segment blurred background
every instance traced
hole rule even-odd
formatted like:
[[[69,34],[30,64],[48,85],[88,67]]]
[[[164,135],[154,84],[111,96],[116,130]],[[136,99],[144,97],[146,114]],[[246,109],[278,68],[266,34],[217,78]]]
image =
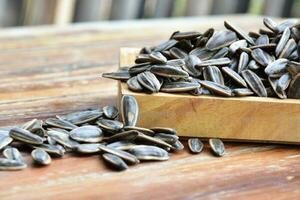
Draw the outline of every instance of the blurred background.
[[[109,20],[144,19],[145,18],[166,18],[171,17],[194,16],[209,15],[230,14],[245,13],[259,15],[266,15],[280,17],[300,17],[300,0],[0,0],[0,27],[23,26],[30,26],[51,24],[58,25],[66,25],[70,23]]]

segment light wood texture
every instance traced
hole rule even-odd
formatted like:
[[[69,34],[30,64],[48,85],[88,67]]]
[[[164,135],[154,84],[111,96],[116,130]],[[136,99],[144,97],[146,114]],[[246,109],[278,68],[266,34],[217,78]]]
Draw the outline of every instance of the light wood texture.
[[[149,128],[155,126],[160,126],[165,127],[170,126],[175,128],[180,136],[201,137],[207,138],[214,137],[235,140],[248,140],[287,143],[296,143],[300,144],[300,100],[292,99],[287,99],[283,100],[274,98],[248,97],[238,98],[237,97],[227,98],[203,95],[204,96],[194,96],[189,94],[159,93],[155,94],[137,93],[129,90],[126,83],[121,83],[120,86],[121,95],[129,94],[136,98],[140,106],[140,117],[137,125]],[[139,49],[122,48],[120,54],[120,67],[133,65]]]
[[[208,147],[204,147],[204,152],[198,155],[191,155],[187,149],[179,153],[172,153],[170,161],[164,162],[145,163],[131,167],[128,171],[120,173],[112,171],[101,162],[99,155],[87,156],[68,155],[62,159],[56,158],[50,166],[44,167],[33,166],[28,150],[22,152],[29,167],[23,171],[10,172],[0,171],[0,200],[15,199],[29,200],[54,199],[131,199],[222,199],[300,199],[299,187],[300,181],[300,150],[297,146],[238,143],[225,143],[227,151],[226,157],[218,158],[212,156]],[[221,29],[224,17],[217,17],[168,20],[151,20],[135,22],[101,23],[93,23],[62,28],[48,27],[23,28],[2,30],[0,34],[0,126],[8,126],[22,123],[33,118],[39,118],[43,119],[68,112],[108,105],[114,105],[117,101],[117,85],[116,81],[100,78],[100,74],[118,69],[118,60],[119,48],[123,46],[137,47],[154,45],[167,38],[175,30],[198,30],[202,31],[213,26]],[[229,21],[240,25],[247,30],[261,26],[261,18],[248,16],[225,16]]]

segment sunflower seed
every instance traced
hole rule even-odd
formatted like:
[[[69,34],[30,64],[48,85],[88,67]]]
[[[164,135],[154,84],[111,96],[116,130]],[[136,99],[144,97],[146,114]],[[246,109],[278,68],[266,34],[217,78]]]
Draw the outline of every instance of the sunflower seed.
[[[172,144],[172,148],[176,151],[180,151],[184,149],[184,145],[178,140],[176,142]]]
[[[232,92],[230,88],[224,85],[219,84],[214,82],[208,81],[202,81],[200,82],[202,86],[208,89],[212,92],[218,94],[222,96],[232,96]]]
[[[209,139],[209,144],[213,153],[217,156],[221,156],[220,157],[225,155],[225,148],[223,142],[219,139]]]
[[[173,135],[162,133],[156,133],[154,136],[154,137],[166,142],[167,143],[171,144],[171,145],[173,144],[179,139],[177,135]]]
[[[184,51],[176,47],[172,47],[169,51],[171,56],[174,58],[179,59],[184,59],[188,54]]]
[[[16,161],[18,160],[13,160],[4,158],[0,158],[0,170],[19,170],[23,169],[27,167],[27,164],[22,162]]]
[[[276,32],[277,23],[272,20],[271,18],[267,17],[263,19],[263,22],[265,26],[271,30],[271,31]]]
[[[141,73],[137,75],[137,79],[140,84],[144,87],[151,92],[158,92],[161,86],[160,82],[159,81],[154,74],[148,71]]]
[[[78,145],[80,144],[78,142],[71,139],[70,138],[68,132],[66,132],[61,130],[57,131],[59,130],[50,130],[48,131],[47,132],[48,136],[50,137],[58,143],[65,147],[70,148],[68,149],[73,149]]]
[[[107,143],[107,147],[110,147],[111,148],[125,151],[128,150],[134,146],[135,146],[137,145],[132,142],[128,141],[124,141],[120,140],[122,141],[118,141],[108,144]]]
[[[184,60],[185,65],[182,66],[182,67],[189,75],[197,77],[198,76],[200,76],[201,72],[195,68],[195,64],[196,65],[202,61],[196,56],[194,55],[191,55],[187,56]]]
[[[142,127],[130,126],[124,126],[124,130],[135,130],[139,132],[143,133],[150,136],[154,136],[155,132],[153,130],[146,128]]]
[[[41,149],[49,153],[50,154],[51,154],[62,157],[64,155],[65,151],[65,150],[62,146],[58,145],[46,144],[42,144],[40,145],[33,145],[33,148],[40,149]]]
[[[76,128],[71,131],[70,131],[69,135],[72,139],[77,141],[79,142],[94,143],[102,141],[103,137],[103,134],[101,129],[95,126],[90,125],[87,125],[83,126]]]
[[[122,120],[125,126],[135,126],[137,122],[139,109],[138,106],[138,104],[135,98],[131,96],[127,95],[123,95],[122,99],[121,100],[121,114]]]
[[[115,149],[112,148],[104,145],[102,145],[100,143],[99,148],[100,150],[104,152],[112,154],[121,158],[126,162],[128,162],[130,164],[135,164],[139,163],[139,161],[137,157],[131,154],[121,150]]]
[[[265,69],[264,70],[264,71],[267,75],[278,74],[285,71],[286,70],[286,66],[288,62],[288,60],[284,58],[280,58],[282,59],[278,59],[273,62],[269,63]]]
[[[247,85],[244,79],[237,73],[228,67],[222,67],[222,71],[233,80],[240,85],[244,87],[247,87]]]
[[[287,64],[287,70],[292,76],[296,76],[299,72],[300,74],[300,63],[298,62],[293,61],[289,61]]]
[[[152,52],[149,56],[149,58],[152,60],[149,62],[153,63],[158,64],[165,64],[167,62],[167,58],[159,52]]]
[[[279,56],[279,58],[287,58],[291,55],[294,50],[296,50],[297,46],[297,44],[294,39],[290,39],[286,44],[281,53]]]
[[[236,94],[234,95],[239,97],[246,96],[250,96],[254,94],[249,88],[237,88],[233,89],[233,93]]]
[[[278,79],[277,88],[276,90],[286,90],[288,87],[292,79],[292,77],[290,73],[288,72],[287,72]]]
[[[138,136],[139,132],[135,130],[130,130],[122,132],[121,132],[114,135],[106,139],[107,142],[113,142],[123,140],[129,141],[133,140]]]
[[[242,48],[246,48],[248,45],[247,41],[243,39],[241,40],[239,40],[232,43],[229,47],[230,52],[233,54],[235,54],[238,49]]]
[[[9,147],[7,148],[3,151],[3,153],[4,157],[8,159],[15,160],[19,162],[24,162],[24,160],[21,154],[17,148]]]
[[[66,115],[60,116],[59,118],[66,121],[70,122],[71,124],[69,124],[70,127],[71,128],[66,130],[71,130],[77,127],[78,126],[73,126],[72,124],[77,125],[81,125],[85,123],[88,123],[95,120],[101,116],[102,116],[103,112],[98,109],[91,109],[93,110],[88,110],[76,112],[70,113]],[[61,128],[60,126],[59,128]]]
[[[195,38],[202,35],[201,34],[201,33],[194,31],[190,31],[192,32],[176,32],[172,37],[172,39],[179,40],[187,39],[191,39]]]
[[[224,85],[224,79],[222,74],[219,68],[215,66],[207,66],[209,67],[204,68],[203,73],[204,79],[208,81],[211,81],[217,83],[221,85]]]
[[[200,87],[200,85],[199,83],[183,81],[179,81],[175,82],[167,82],[162,85],[161,90],[163,92],[184,92],[193,90],[199,87]]]
[[[243,52],[240,54],[240,56],[238,66],[238,73],[242,73],[240,72],[244,70],[247,68],[249,61],[249,55],[247,53]]]
[[[204,145],[203,144],[200,140],[201,139],[195,138],[191,138],[187,140],[189,141],[188,142],[189,150],[193,153],[200,153],[203,149]]]
[[[150,54],[139,54],[135,60],[135,62],[136,64],[150,62],[151,60],[150,56],[148,55]]]
[[[119,112],[117,108],[114,106],[107,106],[103,107],[103,113],[106,118],[111,119],[115,119],[117,116]]]
[[[256,45],[260,45],[269,44],[269,37],[266,35],[260,35],[255,42]]]
[[[42,144],[44,140],[43,138],[37,135],[33,134],[30,132],[26,130],[21,128],[15,127],[16,128],[12,128],[9,133],[10,137],[14,138],[13,139],[21,141],[25,143],[32,144]]]
[[[177,133],[175,129],[163,127],[151,127],[153,128],[149,128],[156,133],[164,133],[174,135],[178,134]]]
[[[290,19],[286,20],[279,24],[275,27],[275,31],[278,33],[282,33],[286,28],[290,28],[294,26],[295,24],[299,23],[299,20],[295,19]]]
[[[126,82],[129,89],[136,92],[141,92],[143,91],[143,87],[141,85],[138,81],[136,76],[133,77],[127,80],[127,82]]]
[[[277,57],[279,57],[279,56],[283,50],[287,43],[289,39],[290,35],[290,29],[288,28],[286,28],[283,33],[280,40],[277,45],[276,48],[275,52]]]
[[[113,154],[108,153],[104,153],[102,156],[105,161],[112,167],[115,169],[120,170],[120,171],[128,169],[128,165],[119,157]]]
[[[267,66],[271,61],[270,55],[264,51],[259,48],[257,48],[253,50],[252,51],[251,55],[254,60],[258,63],[263,66]]]
[[[137,145],[128,150],[131,154],[135,155],[139,160],[154,160],[161,161],[168,160],[169,158],[168,152],[161,148],[155,146],[143,145]]]
[[[196,68],[210,66],[219,66],[231,64],[229,63],[231,62],[229,58],[220,58],[218,59],[213,59],[205,61],[201,61],[200,63],[196,65]]]
[[[151,66],[150,64],[152,63],[148,62],[146,63],[135,64],[134,66],[133,66],[129,68],[129,72],[131,76],[134,76],[145,71],[149,70]],[[130,79],[129,77],[128,81]]]
[[[168,50],[174,46],[179,42],[174,39],[171,39],[165,42],[163,42],[158,45],[154,48],[154,51],[158,51],[158,52],[166,50]]]
[[[67,130],[71,130],[78,127],[79,126],[77,126],[70,122],[64,119],[63,118],[65,117],[60,117],[58,118],[49,118],[45,120],[45,124],[49,126],[55,127]]]
[[[208,50],[204,48],[198,48],[200,47],[193,49],[189,54],[189,55],[193,55],[196,56],[202,61],[208,60],[212,58],[212,56],[216,53],[213,51],[208,51]]]
[[[89,143],[87,144],[81,144],[77,145],[75,149],[76,149],[77,152],[85,154],[88,154],[100,152],[99,145],[99,143]]]
[[[267,93],[265,88],[262,82],[258,76],[253,72],[250,70],[245,70],[241,72],[244,79],[249,86],[258,96],[263,97],[267,97]]]
[[[164,147],[168,148],[172,148],[172,145],[169,144],[160,139],[149,136],[142,133],[139,133],[136,138],[136,140],[145,142],[151,144],[159,146],[164,148]]]
[[[118,80],[127,80],[131,77],[129,72],[124,70],[119,70],[121,71],[113,72],[104,73],[103,72],[102,77]]]
[[[41,137],[44,137],[46,133],[46,132],[43,127],[43,122],[42,120],[34,119],[26,123],[22,126],[22,128],[27,130]]]
[[[251,60],[248,64],[247,68],[251,70],[256,70],[260,68],[260,65],[257,64],[255,60]]]
[[[211,51],[217,50],[230,45],[232,43],[237,40],[237,38],[236,33],[228,30],[221,30],[223,31],[218,31],[214,32],[214,33],[207,42],[206,44],[206,48]]]
[[[44,165],[49,165],[51,162],[51,158],[47,152],[41,149],[34,149],[31,153],[31,155],[33,159],[37,164]]]
[[[113,133],[120,131],[123,127],[124,126],[123,123],[120,122],[116,120],[103,119],[99,119],[96,123],[97,125],[105,131]]]
[[[7,146],[8,145],[13,141],[13,138],[9,136],[4,135],[0,135],[0,150]]]
[[[153,65],[150,70],[153,74],[158,75],[164,77],[180,78],[184,78],[189,76],[189,74],[185,71],[181,69],[172,66],[164,65]]]

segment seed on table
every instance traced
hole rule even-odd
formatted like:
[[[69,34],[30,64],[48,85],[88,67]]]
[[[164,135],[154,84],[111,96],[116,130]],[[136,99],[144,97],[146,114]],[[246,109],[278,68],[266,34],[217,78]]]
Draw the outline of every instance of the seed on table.
[[[187,140],[189,141],[188,142],[189,150],[193,153],[199,153],[203,150],[203,146],[204,146],[202,142],[201,142],[199,138],[191,138]]]
[[[135,155],[139,160],[154,160],[161,161],[168,160],[169,158],[168,152],[161,148],[155,146],[143,145],[138,145],[133,147],[128,150],[131,154]]]
[[[55,127],[67,130],[71,130],[78,127],[79,126],[77,126],[70,122],[60,117],[61,118],[49,118],[45,120],[45,124],[49,126]]]
[[[143,133],[149,136],[154,136],[155,132],[152,130],[147,128],[134,126],[124,126],[124,127],[123,129],[127,131],[130,130],[135,130],[139,132]]]
[[[99,143],[89,143],[85,144],[80,144],[75,147],[76,151],[80,153],[87,154],[93,153],[100,152],[99,145]]]
[[[50,137],[58,143],[65,147],[69,148],[70,149],[74,149],[79,143],[76,141],[71,139],[68,132],[67,131],[57,130],[50,130],[48,131],[47,132],[48,136]]]
[[[80,142],[94,143],[102,141],[103,137],[103,134],[101,129],[95,126],[90,125],[87,125],[83,126],[76,128],[71,131],[70,131],[69,135],[72,139],[77,141]]]
[[[81,125],[85,123],[88,123],[94,121],[98,118],[102,116],[103,112],[98,109],[91,109],[93,110],[76,111],[78,112],[68,113],[70,114],[60,116],[60,119],[64,120],[71,123],[70,126],[72,126],[72,130],[74,128],[73,125]]]
[[[128,150],[134,146],[135,146],[137,145],[132,142],[133,141],[128,141],[120,140],[122,141],[118,141],[107,144],[106,146],[111,148],[121,150],[126,151]]]
[[[8,159],[15,160],[20,162],[24,162],[24,160],[21,154],[17,148],[11,147],[7,147],[3,152],[3,156]]]
[[[9,136],[4,135],[0,135],[0,150],[1,150],[10,144],[13,140],[13,138]]]
[[[124,124],[116,120],[103,119],[99,119],[96,123],[99,127],[105,131],[111,132],[114,133],[119,131],[123,128]]]
[[[119,112],[117,108],[114,106],[107,106],[103,107],[103,113],[106,118],[111,119],[115,119],[117,116]]]
[[[31,153],[31,155],[33,159],[37,164],[44,165],[49,165],[51,162],[51,158],[47,152],[41,149],[34,149]]]
[[[220,157],[225,155],[225,148],[223,142],[219,139],[209,139],[209,144],[214,155],[218,156]]]
[[[128,71],[125,71],[121,70],[121,71],[114,72],[104,73],[102,75],[103,77],[108,78],[109,78],[117,80],[128,80],[130,77],[130,75]]]
[[[19,170],[23,169],[27,167],[27,164],[23,162],[20,162],[16,160],[13,160],[5,158],[0,158],[0,170],[6,170],[10,171],[15,170]]]
[[[153,128],[149,128],[156,133],[164,133],[168,134],[175,135],[177,134],[176,130],[172,128],[162,127],[151,127]]]
[[[102,154],[103,159],[110,165],[114,168],[118,170],[124,170],[128,169],[128,165],[119,157],[113,154],[109,153],[106,153]]]
[[[178,140],[176,142],[172,144],[172,149],[174,149],[176,151],[180,151],[184,149],[184,145]]]
[[[133,140],[138,136],[139,132],[135,130],[129,130],[127,131],[122,131],[124,132],[117,133],[111,136],[106,139],[107,142],[112,142],[120,140],[124,140],[129,141]]]
[[[42,144],[44,140],[43,138],[28,131],[24,129],[16,127],[15,127],[11,129],[9,133],[10,137],[11,137],[16,140],[26,143],[31,144]]]
[[[135,126],[137,122],[139,109],[138,106],[138,104],[135,98],[129,95],[123,95],[122,99],[121,100],[121,117],[123,122],[125,126]]]
[[[65,150],[62,146],[55,144],[57,145],[47,144],[43,144],[39,145],[33,145],[33,148],[37,149],[41,149],[52,155],[58,156],[60,157],[64,156]]]

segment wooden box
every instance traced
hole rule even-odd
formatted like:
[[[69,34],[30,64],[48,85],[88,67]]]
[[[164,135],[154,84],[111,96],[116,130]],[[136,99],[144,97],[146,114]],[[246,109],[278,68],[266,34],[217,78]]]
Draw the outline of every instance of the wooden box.
[[[179,94],[161,93],[154,94],[136,93],[129,90],[126,84],[119,82],[119,101],[121,96],[126,94],[134,96],[137,100],[139,105],[139,113],[138,126],[147,127],[153,127],[158,126],[175,128],[180,136],[184,136],[208,138],[215,137],[230,140],[260,141],[263,142],[288,143],[300,144],[300,100],[292,99],[285,99],[285,100],[273,98],[251,97],[234,97],[230,98],[211,96],[196,96]],[[133,64],[139,50],[135,48],[122,48],[120,52],[120,67],[128,66]]]

